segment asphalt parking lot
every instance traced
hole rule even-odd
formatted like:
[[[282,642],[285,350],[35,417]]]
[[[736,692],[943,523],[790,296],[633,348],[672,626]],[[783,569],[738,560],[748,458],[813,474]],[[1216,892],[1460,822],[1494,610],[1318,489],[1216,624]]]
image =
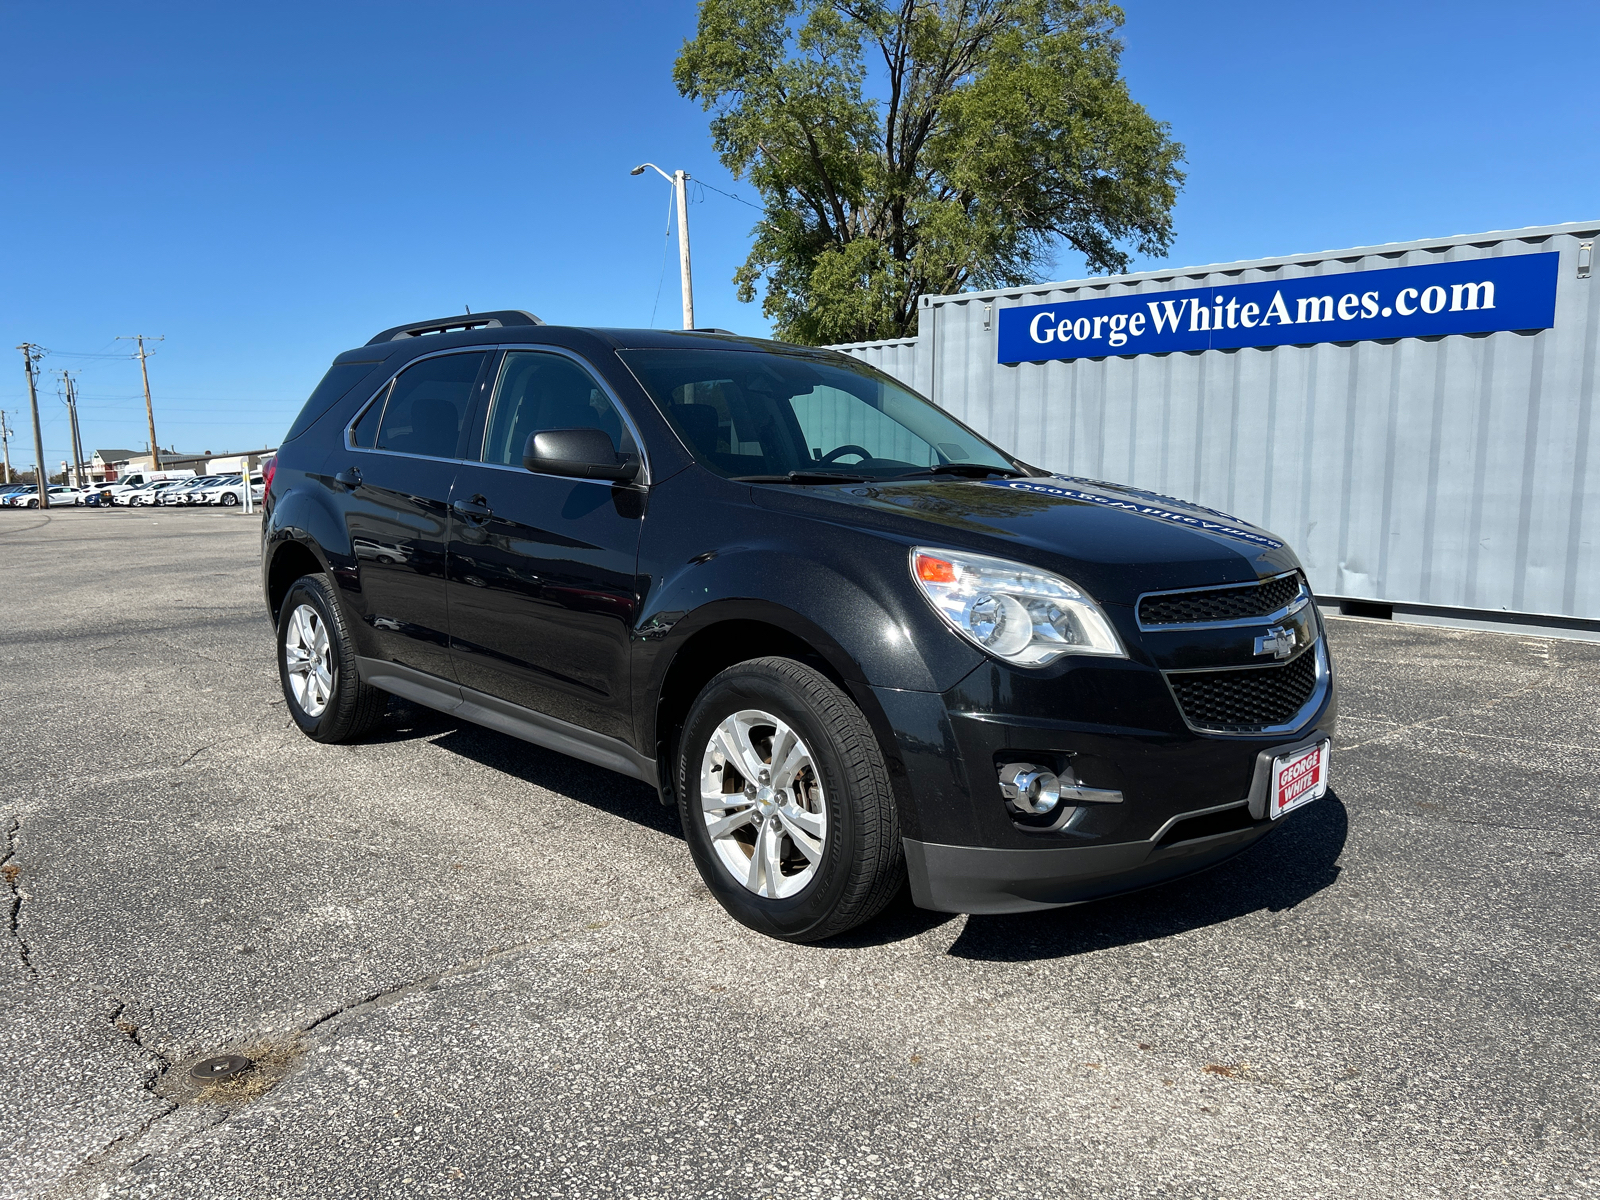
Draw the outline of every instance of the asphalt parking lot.
[[[0,956],[0,1196],[1422,1197],[1600,1195],[1600,957],[1596,936],[1600,783],[1600,645],[1349,620],[1330,623],[1346,699],[1331,793],[1242,858],[1200,877],[1108,902],[1025,917],[954,918],[898,904],[864,930],[820,947],[773,943],[730,922],[700,886],[672,818],[643,785],[425,710],[395,704],[382,733],[355,747],[321,747],[298,734],[284,712],[256,581],[257,522],[232,512],[73,511],[0,514],[0,868],[11,913]],[[261,1060],[242,1083],[196,1089],[188,1065],[230,1050]]]

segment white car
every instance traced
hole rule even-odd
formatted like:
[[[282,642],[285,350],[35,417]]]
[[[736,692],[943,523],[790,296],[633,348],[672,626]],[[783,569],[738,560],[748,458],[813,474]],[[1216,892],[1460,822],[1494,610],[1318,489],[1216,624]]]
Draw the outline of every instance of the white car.
[[[217,504],[228,507],[241,505],[244,500],[244,488],[242,477],[236,475],[225,478],[220,484],[201,490],[200,503]],[[251,479],[251,499],[256,504],[260,503],[264,495],[264,488],[260,479]]]
[[[178,486],[160,492],[155,498],[157,505],[191,505],[200,501],[200,495],[206,488],[221,482],[221,477],[207,476],[181,481]]]
[[[154,481],[133,489],[118,498],[118,502],[132,506],[152,505],[158,502],[157,498],[162,494],[186,483],[187,479],[164,479]]]
[[[89,492],[74,487],[59,485],[52,485],[46,489],[51,507],[70,506],[81,506]],[[4,502],[15,507],[37,508],[39,504],[37,492],[31,488],[25,491],[12,493],[4,497]]]

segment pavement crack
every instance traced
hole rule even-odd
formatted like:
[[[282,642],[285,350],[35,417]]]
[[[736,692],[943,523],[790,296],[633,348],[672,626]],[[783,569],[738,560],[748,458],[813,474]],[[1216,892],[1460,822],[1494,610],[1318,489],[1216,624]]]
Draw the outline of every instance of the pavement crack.
[[[573,931],[569,929],[507,947],[494,949],[482,955],[392,987],[371,993],[363,998],[330,1010],[299,1029],[294,1036],[301,1037],[341,1017],[359,1015],[389,1006],[411,995],[430,990],[442,982],[473,973],[496,962],[520,955],[538,946],[558,941]],[[654,916],[678,906],[674,903],[643,910],[610,925],[628,924]]]
[[[130,1004],[113,996],[114,1007],[107,1016],[108,1022],[120,1037],[131,1045],[148,1062],[142,1087],[160,1107],[143,1120],[134,1130],[119,1135],[97,1151],[88,1156],[65,1182],[69,1184],[98,1177],[109,1171],[115,1174],[148,1156],[142,1154],[127,1164],[115,1164],[112,1159],[124,1148],[136,1146],[160,1122],[179,1109],[178,1102],[160,1095],[157,1090],[162,1079],[173,1066],[172,1060],[164,1053],[145,1041],[140,1023],[130,1015]]]
[[[11,939],[16,947],[21,964],[31,978],[38,979],[38,971],[32,962],[30,949],[20,930],[20,922],[23,896],[20,884],[21,867],[15,861],[16,839],[20,831],[20,818],[14,816],[7,825],[4,857],[0,857],[0,876],[4,881],[7,898],[7,910],[6,925]]]

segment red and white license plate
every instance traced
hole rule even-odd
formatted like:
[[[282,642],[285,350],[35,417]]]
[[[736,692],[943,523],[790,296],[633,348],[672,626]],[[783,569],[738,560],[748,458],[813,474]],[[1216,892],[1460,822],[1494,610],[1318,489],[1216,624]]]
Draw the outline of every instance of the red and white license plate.
[[[1328,761],[1331,742],[1324,740],[1316,746],[1298,753],[1278,757],[1274,760],[1268,808],[1270,817],[1275,820],[1290,811],[1325,795],[1328,785]]]

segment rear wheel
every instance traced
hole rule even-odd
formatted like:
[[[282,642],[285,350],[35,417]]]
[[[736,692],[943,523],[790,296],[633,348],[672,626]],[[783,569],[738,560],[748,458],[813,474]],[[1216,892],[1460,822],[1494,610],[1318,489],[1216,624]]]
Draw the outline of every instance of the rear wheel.
[[[684,833],[707,887],[734,919],[770,936],[801,942],[816,941],[843,932],[875,916],[899,889],[904,872],[897,818],[887,773],[877,742],[859,709],[831,680],[809,666],[784,658],[763,658],[739,664],[714,677],[691,708],[678,751],[677,790]]]
[[[304,733],[318,741],[332,743],[354,740],[367,733],[379,722],[387,706],[387,694],[362,682],[355,668],[355,652],[346,623],[326,575],[305,575],[291,586],[280,611],[277,640],[280,679],[290,714]]]

